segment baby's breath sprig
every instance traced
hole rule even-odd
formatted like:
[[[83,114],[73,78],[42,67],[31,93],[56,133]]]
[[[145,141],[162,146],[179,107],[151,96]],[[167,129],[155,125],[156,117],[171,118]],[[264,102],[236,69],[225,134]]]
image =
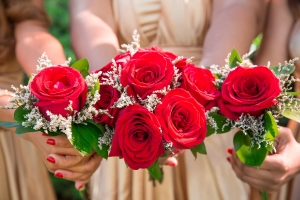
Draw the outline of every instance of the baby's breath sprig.
[[[132,39],[133,37],[133,42],[130,44],[125,44],[121,45],[121,49],[122,48],[124,49],[119,51],[122,53],[128,52],[129,51],[132,57],[140,48],[140,36],[137,32],[137,30],[134,30],[133,32]]]
[[[112,143],[112,139],[114,134],[114,129],[112,129],[107,125],[104,126],[105,130],[104,134],[98,138],[98,145],[101,150],[102,150],[103,146],[103,145],[107,145],[109,148],[108,153],[110,152],[110,148]]]
[[[48,67],[52,66],[51,60],[49,59],[48,58],[48,57],[45,52],[44,52],[40,58],[38,60],[38,64],[36,69],[38,73],[39,72],[45,68]]]
[[[273,142],[268,140],[265,136],[266,135],[266,131],[264,125],[264,115],[261,115],[257,117],[253,116],[252,116],[249,114],[245,114],[243,113],[240,117],[239,119],[234,122],[233,127],[235,127],[241,129],[244,134],[247,135],[251,138],[251,146],[253,147],[255,144],[259,146],[258,147],[259,149],[264,142],[265,142],[266,146],[273,145]]]

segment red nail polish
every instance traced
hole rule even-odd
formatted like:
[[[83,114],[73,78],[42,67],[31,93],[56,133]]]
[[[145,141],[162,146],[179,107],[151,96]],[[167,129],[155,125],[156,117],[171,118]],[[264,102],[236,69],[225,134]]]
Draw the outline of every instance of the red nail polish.
[[[82,185],[78,187],[77,190],[79,190],[84,186]]]
[[[48,134],[44,133],[42,133],[42,136],[48,136]]]
[[[230,157],[227,157],[227,161],[230,162],[231,162],[230,159]]]
[[[55,177],[59,178],[63,178],[63,174],[59,172],[55,173],[55,175],[54,173]]]
[[[227,152],[232,155],[233,151],[233,149],[231,148],[229,148],[228,147]]]
[[[168,165],[174,167],[176,166],[176,164],[172,162],[169,162]]]
[[[55,164],[55,160],[52,156],[48,156],[47,158],[47,162],[48,161],[52,163]]]
[[[47,142],[47,144],[51,145],[55,145],[55,140],[53,139],[48,139]]]

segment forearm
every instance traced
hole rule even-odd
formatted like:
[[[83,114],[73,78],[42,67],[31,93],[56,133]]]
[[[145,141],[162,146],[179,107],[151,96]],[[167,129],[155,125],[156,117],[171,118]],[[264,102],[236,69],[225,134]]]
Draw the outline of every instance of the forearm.
[[[255,60],[255,64],[261,64],[266,65],[269,60],[272,65],[276,65],[280,62],[281,63],[289,59],[288,52],[288,45],[292,28],[294,21],[291,11],[288,6],[287,0],[272,0],[270,6],[266,23],[265,27],[263,31],[263,38]]]
[[[63,64],[66,60],[63,50],[63,48],[59,41],[48,32],[48,30],[36,21],[31,21],[27,20],[16,25],[15,29],[16,47],[16,55],[19,62],[25,72],[29,75],[34,72],[36,72],[36,67],[38,58],[45,52],[54,65]]]
[[[259,31],[260,23],[258,17],[263,19],[263,16],[254,17],[257,15],[257,11],[253,9],[245,4],[240,4],[236,3],[226,7],[217,11],[218,13],[214,15],[211,26],[209,29],[204,42],[203,53],[203,58],[200,65],[208,66],[214,64],[221,66],[225,64],[225,59],[234,47],[242,55],[248,52],[251,44],[254,38],[258,35]]]
[[[103,1],[99,2],[91,1],[85,2],[74,0],[70,1],[71,23],[71,42],[74,49],[75,55],[79,58],[87,57],[90,63],[90,71],[94,70],[99,69],[108,63],[118,52],[119,46],[117,38],[115,34],[112,26],[108,22],[110,21],[103,19],[100,12],[105,6],[109,8],[107,8],[102,12],[107,12],[111,9],[109,6],[110,1]],[[109,11],[108,15],[112,17]]]

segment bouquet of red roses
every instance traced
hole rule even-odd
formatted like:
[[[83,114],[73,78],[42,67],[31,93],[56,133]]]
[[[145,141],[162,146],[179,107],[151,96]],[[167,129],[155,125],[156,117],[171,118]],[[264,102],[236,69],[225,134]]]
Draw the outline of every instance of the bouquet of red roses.
[[[273,143],[275,138],[279,132],[277,122],[282,116],[300,122],[299,99],[295,97],[300,92],[290,92],[292,88],[292,83],[299,80],[291,76],[295,68],[294,63],[295,59],[278,66],[271,67],[267,66],[256,66],[251,63],[246,55],[241,58],[236,50],[233,50],[227,59],[227,64],[223,67],[211,66],[210,69],[217,78],[216,83],[221,93],[217,101],[219,112],[216,114],[220,119],[214,129],[216,133],[223,132],[219,130],[225,127],[229,128],[238,128],[239,130],[235,135],[233,141],[236,153],[240,160],[246,165],[259,167],[262,164],[268,153],[276,152]],[[263,198],[267,198],[266,194]]]
[[[17,122],[0,122],[0,125],[7,128],[16,127],[16,133],[20,135],[24,133],[39,131],[51,135],[65,134],[73,146],[83,155],[91,154],[93,150],[100,154],[105,152],[100,149],[97,143],[97,139],[104,130],[102,126],[93,121],[93,116],[98,114],[99,112],[94,106],[96,102],[100,99],[99,90],[99,83],[98,78],[101,73],[88,74],[89,63],[86,59],[79,60],[69,67],[69,61],[62,65],[57,66],[53,66],[47,56],[44,53],[38,61],[37,74],[31,74],[28,85],[18,88],[12,87],[15,91],[15,96],[10,100],[11,104],[3,107],[7,109],[16,109],[14,113],[14,118]]]
[[[165,52],[156,47],[148,48],[140,48],[139,43],[139,36],[135,33],[133,36],[134,42],[129,45],[124,45],[125,50],[122,54],[118,55],[108,64],[95,73],[102,72],[99,78],[101,86],[100,94],[101,96],[100,100],[96,103],[95,107],[105,114],[94,115],[94,120],[98,123],[105,124],[105,133],[99,137],[99,145],[101,149],[107,149],[109,156],[116,156],[124,159],[125,163],[132,169],[147,168],[152,176],[158,180],[162,180],[157,159],[165,154],[166,151],[173,151],[173,149],[190,149],[196,157],[197,153],[206,153],[205,147],[203,142],[206,136],[207,131],[206,118],[206,111],[210,109],[216,105],[216,101],[220,94],[214,82],[215,78],[210,70],[196,67],[189,59],[181,57],[169,52]]]

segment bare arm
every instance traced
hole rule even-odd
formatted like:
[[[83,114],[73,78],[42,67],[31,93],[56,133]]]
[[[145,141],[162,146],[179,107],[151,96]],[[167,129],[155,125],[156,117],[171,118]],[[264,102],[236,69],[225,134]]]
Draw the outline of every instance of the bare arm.
[[[269,60],[272,65],[276,65],[280,62],[282,63],[288,59],[288,44],[292,27],[294,22],[294,20],[286,0],[271,0],[271,2],[268,15],[267,22],[263,31],[263,37],[261,45],[255,60],[256,64],[266,65]]]
[[[118,41],[115,32],[116,28],[114,24],[113,17],[113,12],[111,2],[110,0],[101,0],[103,1],[95,0],[84,1],[80,0],[70,0],[69,4],[71,16],[71,40],[76,56],[79,58],[87,57],[90,63],[91,70],[99,69],[109,62],[110,62],[113,57],[117,55],[119,47]]]
[[[213,4],[213,13],[211,25],[205,38],[203,50],[203,58],[200,64],[206,66],[217,64],[221,66],[225,64],[225,59],[234,47],[242,55],[248,52],[252,41],[258,35],[262,28],[264,22],[267,5],[267,0],[244,0],[240,1],[232,0],[215,0]]]

